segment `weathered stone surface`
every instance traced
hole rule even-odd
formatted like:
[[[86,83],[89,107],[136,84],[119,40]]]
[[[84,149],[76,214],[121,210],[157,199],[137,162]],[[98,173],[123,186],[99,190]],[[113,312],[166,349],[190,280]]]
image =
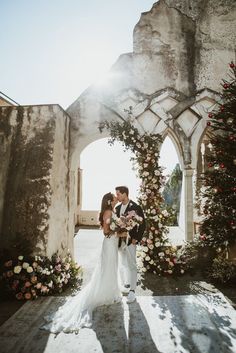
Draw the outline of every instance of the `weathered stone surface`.
[[[0,249],[13,249],[17,252],[41,254],[50,256],[56,250],[62,251],[72,247],[71,240],[68,244],[69,182],[68,184],[69,162],[68,156],[69,150],[69,116],[58,106],[29,106],[23,107],[0,108],[0,133],[3,138],[0,146],[1,160],[0,180],[1,184],[0,205]]]
[[[192,169],[192,173],[200,174],[199,161],[202,157],[200,150],[201,143],[206,133],[207,114],[219,98],[217,94],[221,89],[220,83],[222,78],[227,77],[228,71],[228,63],[235,58],[236,26],[236,0],[160,0],[154,4],[151,10],[142,14],[133,32],[133,52],[121,55],[110,71],[108,76],[103,85],[90,87],[67,109],[72,118],[71,133],[72,141],[70,154],[72,170],[76,171],[79,165],[79,156],[85,146],[101,137],[106,137],[105,133],[99,135],[97,131],[98,123],[103,120],[113,120],[126,119],[131,105],[133,118],[137,119],[136,125],[142,131],[150,131],[170,137],[176,147],[180,165],[182,170]],[[193,220],[193,207],[192,202],[195,190],[191,187],[193,180],[189,180],[184,197],[191,210],[184,209],[183,225],[188,239],[192,238],[192,228],[187,227],[194,221],[199,221],[196,212]],[[160,121],[154,121],[152,113],[156,114]],[[159,103],[162,109],[155,105]]]

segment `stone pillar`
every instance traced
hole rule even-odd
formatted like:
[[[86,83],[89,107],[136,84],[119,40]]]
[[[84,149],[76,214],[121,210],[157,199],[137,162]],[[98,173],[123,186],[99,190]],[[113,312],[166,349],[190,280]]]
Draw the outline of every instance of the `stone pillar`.
[[[79,217],[82,207],[82,174],[83,170],[80,168],[77,169],[77,170],[75,182],[75,185],[77,192],[75,199],[75,225],[78,225],[79,223]]]
[[[185,217],[185,230],[184,228],[185,234],[185,238],[188,242],[189,241],[193,239],[193,169],[188,168],[190,169],[184,169],[183,173],[184,175],[184,186],[183,184],[184,190],[184,205],[185,205],[184,209]]]

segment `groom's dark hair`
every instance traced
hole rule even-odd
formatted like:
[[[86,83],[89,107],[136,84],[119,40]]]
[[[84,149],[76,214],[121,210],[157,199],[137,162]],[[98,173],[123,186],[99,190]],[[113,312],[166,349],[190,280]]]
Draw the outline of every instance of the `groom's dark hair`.
[[[118,191],[123,194],[126,193],[127,196],[129,196],[129,191],[128,187],[124,186],[118,186],[114,189],[117,191]]]

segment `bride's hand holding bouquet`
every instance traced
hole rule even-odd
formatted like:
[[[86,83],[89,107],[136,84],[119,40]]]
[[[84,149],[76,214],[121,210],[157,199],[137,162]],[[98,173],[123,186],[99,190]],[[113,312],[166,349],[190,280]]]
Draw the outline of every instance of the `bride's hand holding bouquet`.
[[[118,237],[126,238],[129,237],[129,231],[133,229],[136,226],[142,223],[143,219],[143,218],[137,215],[135,211],[129,211],[128,213],[119,217],[115,214],[112,216],[110,224],[110,229],[116,233]]]

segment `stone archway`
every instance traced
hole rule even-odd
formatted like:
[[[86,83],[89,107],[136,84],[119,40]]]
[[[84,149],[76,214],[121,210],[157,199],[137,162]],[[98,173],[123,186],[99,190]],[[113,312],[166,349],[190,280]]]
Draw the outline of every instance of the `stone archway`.
[[[90,87],[64,112],[58,105],[46,106],[12,107],[10,111],[0,108],[0,152],[4,159],[3,169],[0,174],[1,191],[0,198],[0,224],[4,218],[6,224],[1,226],[1,239],[10,243],[20,227],[10,225],[11,217],[4,217],[4,213],[10,212],[20,222],[22,218],[22,205],[26,200],[26,192],[29,202],[24,205],[27,217],[18,238],[23,242],[26,233],[30,240],[32,235],[34,245],[31,251],[49,255],[55,251],[64,252],[68,247],[72,250],[74,227],[77,215],[78,169],[80,165],[80,153],[85,146],[99,138],[108,136],[99,134],[98,125],[103,120],[126,119],[131,106],[135,124],[142,130],[157,132],[163,135],[169,134],[177,147],[184,175],[185,203],[185,229],[186,239],[192,239],[194,215],[193,209],[194,189],[193,181],[198,171],[199,149],[206,126],[207,113],[219,98],[217,92],[221,91],[220,80],[227,76],[228,63],[235,59],[236,25],[236,4],[234,0],[223,1],[185,0],[160,0],[155,3],[150,11],[143,13],[134,29],[133,42],[133,52],[121,55],[110,71],[106,81],[103,85]],[[37,174],[34,163],[43,166]],[[9,203],[8,191],[15,200]],[[42,193],[45,197],[46,203],[41,200]],[[34,160],[31,164],[28,160],[29,156]],[[30,211],[30,207],[35,210],[34,214]],[[47,143],[42,144],[45,137]],[[24,162],[19,164],[19,158]],[[38,187],[32,187],[36,183]]]
[[[142,131],[157,132],[165,136],[170,135],[178,153],[184,177],[183,184],[185,195],[185,235],[188,240],[193,238],[194,206],[194,180],[197,176],[197,164],[199,152],[199,142],[206,126],[207,112],[212,109],[214,102],[219,98],[216,92],[220,90],[220,78],[226,76],[227,65],[235,56],[234,49],[235,35],[236,31],[232,31],[232,26],[236,27],[236,21],[231,20],[232,12],[236,12],[236,7],[234,2],[223,4],[218,0],[214,3],[216,11],[213,12],[210,2],[181,1],[177,3],[173,0],[161,0],[154,4],[151,10],[142,14],[140,19],[134,29],[133,44],[133,52],[121,55],[110,71],[103,85],[90,87],[68,108],[68,112],[71,117],[71,141],[70,158],[72,179],[76,175],[79,164],[79,156],[83,146],[97,139],[99,133],[97,129],[98,123],[104,120],[125,119],[131,110],[136,126]],[[76,209],[72,195],[71,202],[71,208]],[[224,18],[224,26],[220,25]],[[217,6],[218,1],[222,6]]]
[[[141,131],[145,131],[162,134],[163,138],[168,135],[174,143],[180,162],[183,173],[184,203],[184,225],[185,239],[190,240],[193,236],[193,197],[194,193],[193,186],[193,172],[197,170],[198,150],[199,141],[206,127],[207,112],[213,105],[217,95],[211,91],[206,89],[197,93],[195,97],[187,98],[174,90],[168,88],[157,92],[151,96],[143,95],[131,89],[116,96],[109,103],[105,102],[97,101],[97,91],[93,91],[89,98],[90,105],[85,94],[78,102],[80,108],[83,107],[80,111],[82,121],[76,147],[72,152],[71,161],[77,168],[79,164],[75,164],[75,160],[79,163],[79,155],[86,145],[102,137],[98,130],[98,123],[103,120],[123,119],[127,119],[127,112],[132,111],[135,126]],[[77,109],[73,111],[73,105],[70,112],[71,117],[77,113]]]

